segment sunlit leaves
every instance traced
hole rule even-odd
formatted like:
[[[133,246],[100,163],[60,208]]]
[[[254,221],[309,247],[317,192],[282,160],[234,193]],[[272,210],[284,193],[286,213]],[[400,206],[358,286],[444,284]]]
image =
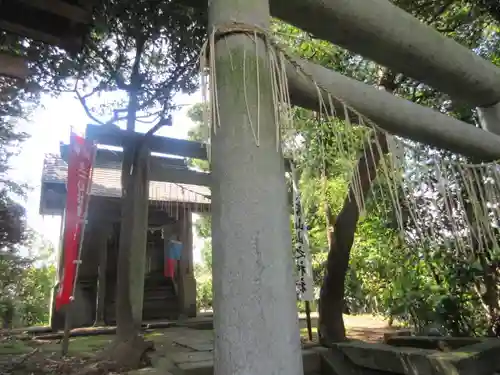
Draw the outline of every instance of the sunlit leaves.
[[[450,231],[450,218],[443,214],[431,215],[428,207],[443,213],[445,201],[438,188],[439,179],[434,170],[423,167],[430,160],[446,160],[457,163],[465,161],[456,155],[434,150],[424,145],[414,144],[415,154],[408,150],[407,158],[411,161],[406,166],[405,185],[397,191],[401,205],[411,189],[424,191],[421,182],[425,179],[431,181],[426,188],[434,191],[433,199],[416,199],[420,227],[426,228],[417,241],[399,237],[396,212],[390,199],[387,183],[382,180],[376,182],[367,203],[365,213],[358,224],[345,286],[345,300],[351,312],[374,312],[396,317],[421,329],[433,320],[453,334],[476,333],[484,332],[485,315],[483,295],[485,270],[472,255],[458,252],[458,240],[448,240],[445,247],[443,237],[434,239],[429,233]],[[294,155],[302,174],[301,185],[314,262],[315,282],[319,282],[327,247],[327,225],[325,217],[325,204],[329,204],[334,214],[339,212],[345,196],[348,182],[365,134],[336,119],[326,118],[299,109],[294,111],[297,135],[302,137]],[[445,0],[394,0],[395,4],[495,64],[500,64],[499,24],[494,22],[495,13],[489,1]],[[312,36],[290,25],[275,20],[273,27],[276,38],[290,54],[309,60],[366,83],[377,84],[381,67],[372,62]],[[475,125],[477,121],[474,109],[462,103],[453,102],[448,96],[408,77],[395,73],[394,94]],[[402,214],[405,227],[408,232],[415,224],[408,215],[408,207],[403,206]],[[495,251],[489,251],[487,262],[498,271]],[[461,184],[457,181],[448,188],[458,197]],[[444,171],[448,180],[456,179],[456,174],[450,169]]]

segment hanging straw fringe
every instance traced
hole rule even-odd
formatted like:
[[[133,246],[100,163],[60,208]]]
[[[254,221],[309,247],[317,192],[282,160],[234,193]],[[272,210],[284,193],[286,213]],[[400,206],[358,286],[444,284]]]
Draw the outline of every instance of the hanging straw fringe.
[[[216,135],[221,124],[217,91],[217,75],[214,52],[216,42],[232,34],[244,34],[255,43],[255,53],[259,56],[262,52],[257,43],[263,43],[267,55],[257,61],[255,68],[258,94],[257,118],[253,118],[247,108],[250,128],[256,145],[260,145],[260,81],[263,69],[258,61],[266,61],[270,68],[271,86],[276,134],[277,149],[282,147],[286,156],[296,160],[301,150],[300,134],[294,125],[285,65],[290,62],[297,72],[314,83],[318,93],[319,110],[316,122],[329,122],[337,118],[333,100],[343,103],[343,121],[345,133],[338,131],[334,138],[335,153],[343,160],[351,160],[351,172],[346,176],[351,185],[354,200],[360,212],[366,208],[366,200],[362,190],[361,177],[356,166],[360,151],[373,159],[376,152],[381,155],[377,175],[378,184],[374,185],[375,202],[382,213],[392,209],[402,239],[409,245],[421,248],[431,243],[435,246],[456,247],[457,251],[472,258],[470,252],[473,245],[486,252],[489,243],[496,244],[494,228],[500,224],[500,177],[497,163],[471,164],[459,160],[451,162],[435,156],[433,164],[426,165],[427,151],[422,152],[412,142],[391,136],[370,120],[357,112],[312,79],[285,50],[268,31],[254,25],[234,22],[214,27],[203,47],[200,57],[201,84],[204,107],[203,119],[208,133],[208,154],[211,161],[210,143],[212,135]],[[326,153],[324,139],[320,139],[323,162],[323,199],[327,198],[326,189]],[[247,99],[248,78],[246,74],[247,60],[245,51],[243,62],[243,89]],[[359,150],[355,129],[363,128],[364,148]],[[376,134],[385,135],[389,150],[386,154]],[[411,178],[403,173],[414,169],[414,174]],[[435,187],[436,191],[422,194],[429,187]],[[236,69],[230,54],[231,69]],[[410,221],[413,225],[411,232],[407,229]],[[350,120],[353,114],[357,117],[354,123]]]

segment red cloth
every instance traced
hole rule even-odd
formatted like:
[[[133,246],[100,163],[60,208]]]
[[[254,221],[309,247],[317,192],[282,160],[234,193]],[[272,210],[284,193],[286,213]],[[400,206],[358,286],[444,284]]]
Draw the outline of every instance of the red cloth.
[[[89,195],[89,187],[91,183],[91,174],[94,157],[95,147],[91,144],[86,142],[85,139],[72,133],[71,136],[68,166],[67,192],[63,240],[64,262],[62,277],[56,297],[56,310],[70,302],[72,295],[74,282],[76,277],[76,262],[78,257],[81,235],[84,227],[84,223]]]
[[[175,274],[176,264],[177,266],[177,262],[176,260],[171,258],[167,258],[165,262],[164,269],[164,275],[165,277],[174,278]]]

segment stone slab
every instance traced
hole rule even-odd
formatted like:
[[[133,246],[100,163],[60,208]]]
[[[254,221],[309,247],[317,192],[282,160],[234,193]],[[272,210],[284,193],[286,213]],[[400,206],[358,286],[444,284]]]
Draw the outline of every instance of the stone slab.
[[[213,318],[209,318],[203,317],[201,318],[189,318],[183,321],[178,321],[177,324],[180,327],[185,327],[198,330],[213,330]]]
[[[184,353],[177,353],[172,357],[172,361],[177,365],[187,363],[195,363],[199,362],[212,361],[213,359],[213,352],[186,352]]]
[[[199,353],[193,352],[191,353],[182,353],[183,355],[178,354],[173,361],[177,363],[178,368],[183,371],[183,375],[213,375],[213,353],[201,352]],[[314,372],[319,372],[321,369],[321,359],[320,355],[321,349],[315,348],[303,350],[303,356],[304,374],[310,374]]]
[[[321,371],[323,374],[348,375],[387,375],[387,372],[365,368],[356,365],[346,357],[340,349],[336,347],[329,349],[324,348],[320,353],[321,361]]]
[[[179,329],[183,330],[183,337],[187,337],[201,339],[212,339],[214,338],[214,334],[213,330],[202,330],[190,328],[179,327]]]
[[[171,373],[162,369],[152,368],[142,368],[144,369],[140,369],[127,372],[128,375],[172,375]]]
[[[452,352],[455,356],[456,366],[460,374],[483,375],[490,375],[499,370],[500,370],[500,340],[496,338],[489,339],[486,339],[482,342],[464,347]]]
[[[438,352],[434,350],[420,349],[405,347],[394,347],[384,344],[372,344],[357,342],[336,344],[337,348],[343,352],[355,365],[373,370],[384,371],[407,375],[419,375],[423,374],[436,375],[490,375],[500,367],[498,360],[500,353],[500,339],[490,339],[477,344],[463,347],[459,350],[446,352]]]
[[[204,361],[189,363],[183,363],[178,365],[179,369],[183,372],[184,375],[213,375],[213,360],[208,361]]]
[[[213,351],[214,346],[213,339],[202,338],[180,337],[173,340],[175,344],[197,351],[201,351],[204,352],[209,351]]]
[[[393,337],[398,336],[396,337],[407,336],[411,336],[413,335],[413,331],[410,329],[402,329],[400,330],[399,330],[391,332],[385,332],[383,336],[384,338],[384,343],[387,343],[387,340]]]
[[[411,347],[423,349],[438,350],[444,347],[453,350],[466,346],[479,343],[484,340],[480,338],[472,338],[468,337],[464,338],[458,337],[448,337],[426,336],[411,336],[407,337],[397,336],[387,338],[386,344],[398,347]]]
[[[185,329],[179,330],[179,334],[172,337],[172,341],[176,344],[189,349],[197,351],[212,351],[214,346],[213,337],[213,332],[208,330],[202,330],[183,328]]]
[[[350,342],[346,343],[336,344],[336,347],[352,362],[356,365],[374,370],[385,371],[401,374],[412,374],[416,375],[420,372],[411,371],[413,366],[410,363],[417,362],[421,362],[423,357],[424,364],[426,356],[432,355],[436,351],[411,348],[397,348],[383,344],[370,344],[362,342]],[[427,367],[426,370],[419,373],[428,375],[432,374]],[[423,365],[418,366],[423,368]]]

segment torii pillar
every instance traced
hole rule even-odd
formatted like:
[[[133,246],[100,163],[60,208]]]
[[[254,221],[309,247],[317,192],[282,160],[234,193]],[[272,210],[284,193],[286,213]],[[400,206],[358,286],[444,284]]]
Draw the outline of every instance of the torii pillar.
[[[481,108],[477,108],[478,117],[482,128],[490,132],[495,134],[500,135],[500,103],[496,103],[495,105],[488,107]]]
[[[214,373],[218,375],[302,375],[303,371],[293,268],[290,220],[283,157],[277,141],[272,94],[270,65],[264,41],[259,36],[255,42],[248,35],[233,33],[219,38],[210,54],[215,61],[216,73],[215,85],[218,104],[211,144],[212,194],[213,275],[215,344],[214,349]],[[210,0],[209,5],[209,25],[212,30],[235,21],[268,29],[270,18],[268,0],[239,1],[229,0]],[[252,125],[256,131],[259,126],[259,146],[253,136]]]

